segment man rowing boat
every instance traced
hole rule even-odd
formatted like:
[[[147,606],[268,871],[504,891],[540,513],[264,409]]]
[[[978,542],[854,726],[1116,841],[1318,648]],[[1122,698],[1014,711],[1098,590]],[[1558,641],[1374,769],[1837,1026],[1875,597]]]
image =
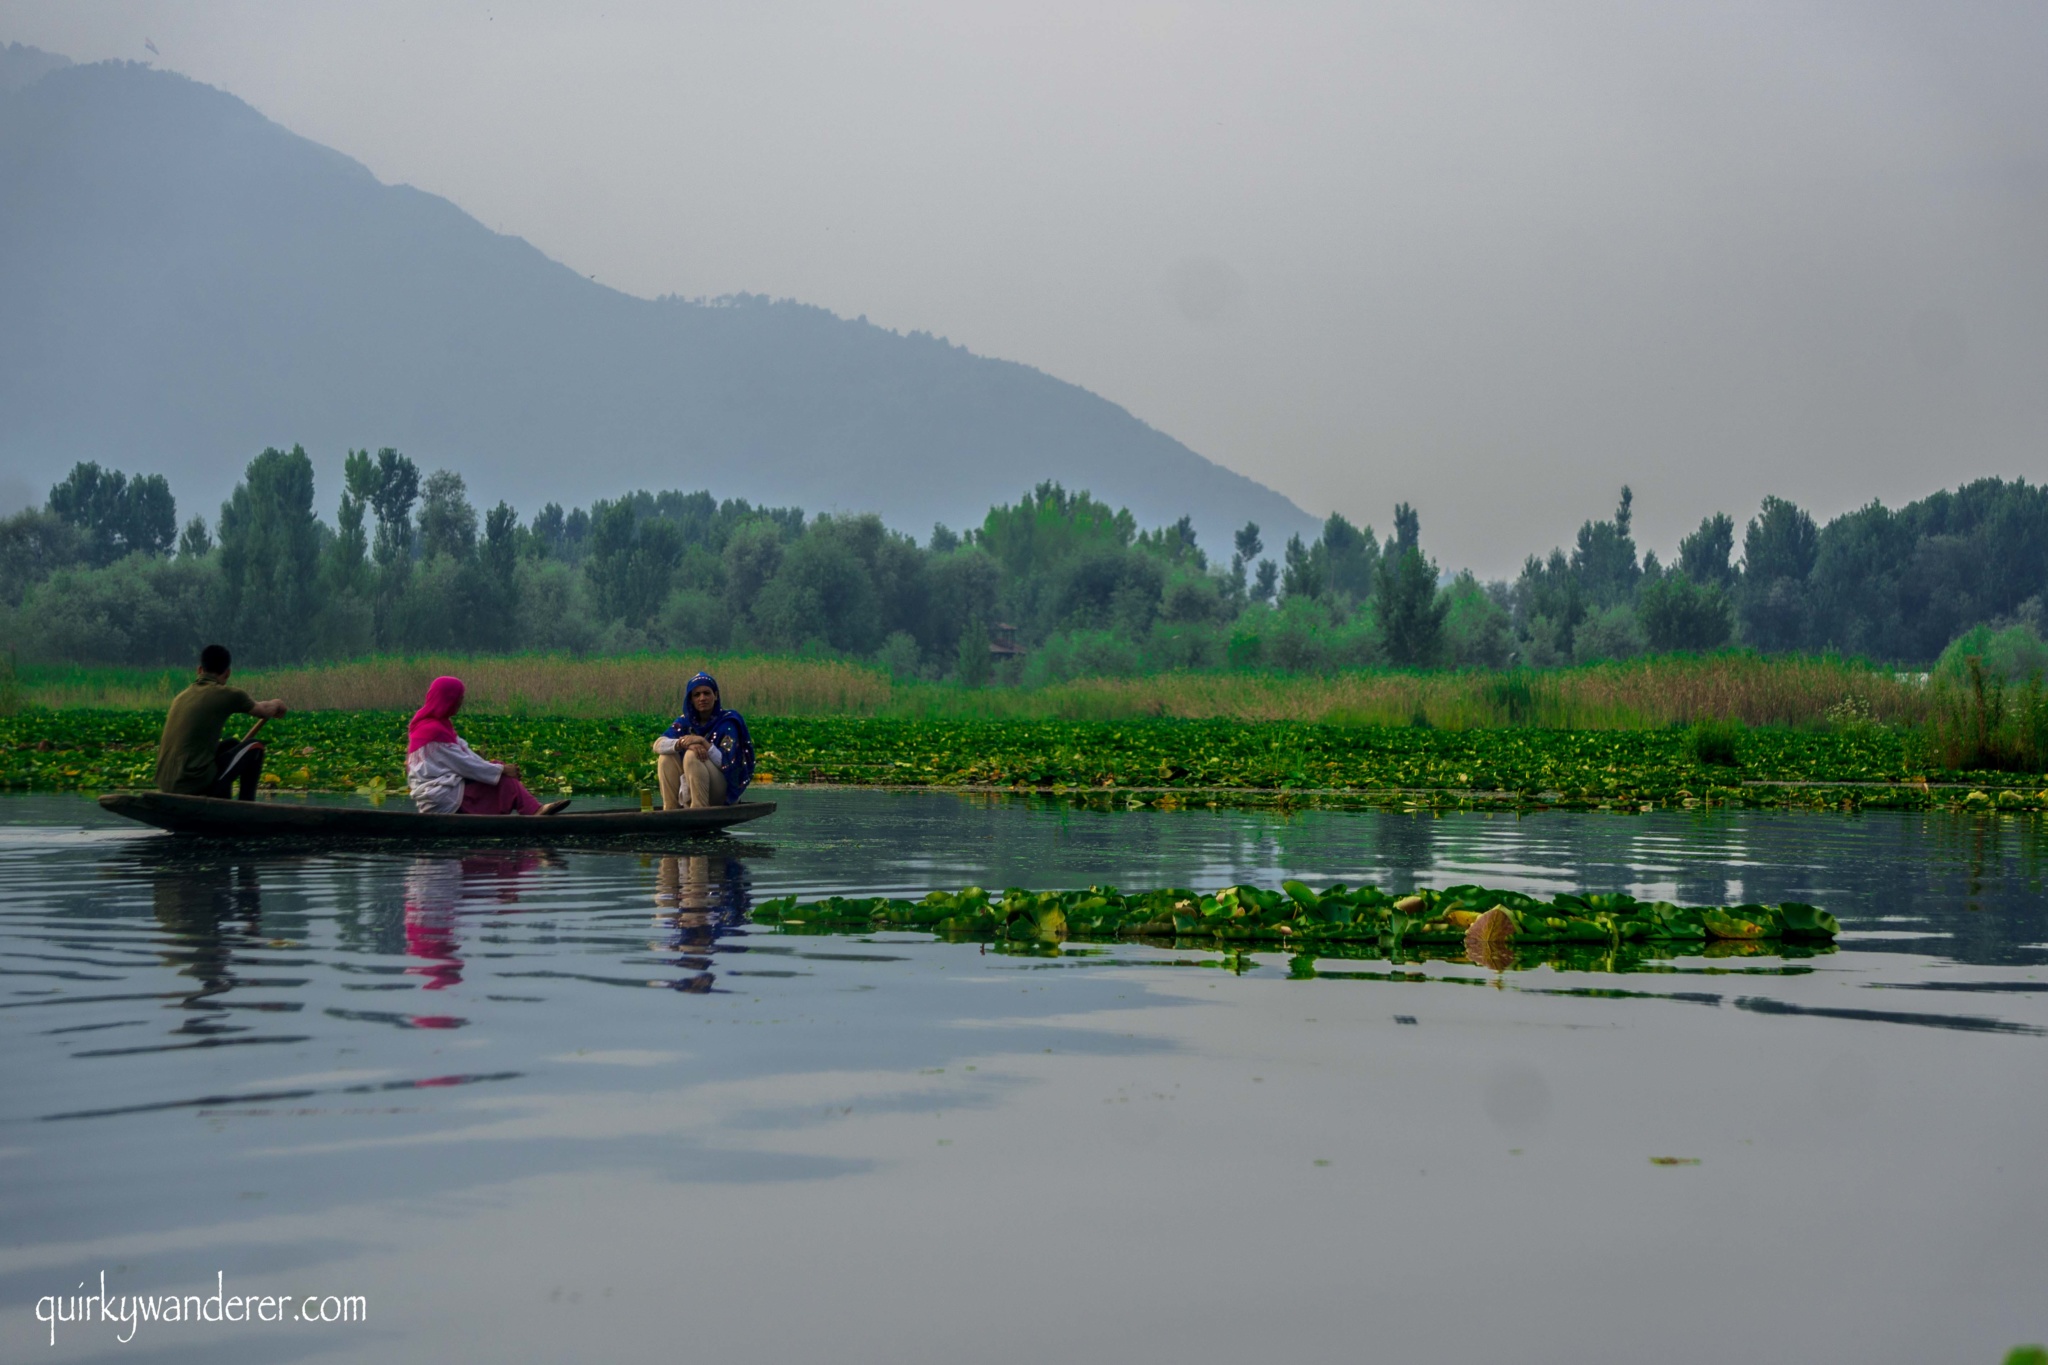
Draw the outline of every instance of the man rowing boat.
[[[240,801],[253,800],[265,754],[264,745],[251,738],[261,723],[287,714],[286,704],[279,698],[257,702],[245,691],[228,685],[232,657],[224,646],[210,643],[201,651],[196,681],[173,698],[159,742],[156,786],[161,792],[224,798],[238,794]],[[259,721],[241,740],[222,740],[222,733],[229,716],[252,713]]]

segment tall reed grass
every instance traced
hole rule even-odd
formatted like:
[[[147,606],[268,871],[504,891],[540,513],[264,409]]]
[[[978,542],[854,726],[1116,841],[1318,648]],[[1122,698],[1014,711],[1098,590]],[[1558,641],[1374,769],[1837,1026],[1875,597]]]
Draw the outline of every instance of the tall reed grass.
[[[1943,766],[1954,769],[1980,769],[2013,772],[2048,772],[2048,698],[2038,671],[2025,684],[2011,685],[2003,675],[1987,672],[1982,658],[1972,655],[1963,660],[1961,679],[1942,678],[1934,693],[1929,736],[1931,754]]]
[[[304,709],[411,710],[433,676],[452,672],[468,683],[468,707],[477,712],[602,717],[666,714],[680,709],[685,680],[701,666],[718,675],[728,703],[761,716],[846,715],[916,718],[1120,720],[1155,716],[1430,726],[1449,729],[1513,726],[1627,729],[1720,720],[1754,726],[1824,724],[1832,711],[1878,722],[1920,724],[1934,714],[1937,690],[1859,662],[1834,658],[1765,658],[1745,652],[1696,657],[1674,656],[1553,671],[1368,671],[1321,677],[1251,673],[1173,673],[1134,678],[1076,680],[1038,688],[963,688],[947,684],[894,682],[880,669],[841,661],[755,656],[707,659],[652,655],[584,659],[556,656],[376,658],[328,666],[236,673],[237,684]],[[160,707],[191,677],[186,670],[22,668],[21,700],[48,707]]]
[[[1837,658],[1774,658],[1734,653],[1700,657],[1673,656],[1552,671],[1372,671],[1320,677],[1249,674],[1170,674],[1128,679],[1083,679],[1032,690],[899,686],[890,710],[898,714],[956,717],[1096,719],[1165,716],[1413,725],[1458,729],[1527,725],[1549,728],[1638,728],[1719,720],[1755,725],[1817,725],[1847,701],[1858,714],[1879,722],[1916,724],[1929,714],[1926,686],[1887,670]]]
[[[460,657],[380,657],[313,668],[235,671],[234,683],[260,697],[279,696],[294,708],[312,710],[412,710],[419,705],[430,680],[445,673],[461,677],[467,686],[466,709],[475,712],[609,718],[628,714],[671,715],[682,710],[684,684],[701,667],[715,674],[729,703],[764,715],[879,715],[892,697],[888,676],[875,669],[834,661],[752,656],[704,659],[646,655],[590,659],[553,655]],[[159,707],[193,676],[185,670],[69,669],[25,672],[25,701],[51,707]]]

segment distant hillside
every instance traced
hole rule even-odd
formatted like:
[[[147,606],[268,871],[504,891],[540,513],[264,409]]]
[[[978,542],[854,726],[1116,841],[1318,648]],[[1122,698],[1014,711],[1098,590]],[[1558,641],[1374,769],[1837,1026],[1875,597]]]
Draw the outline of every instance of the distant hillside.
[[[697,489],[817,510],[877,510],[903,529],[978,523],[987,508],[1049,478],[1128,506],[1147,524],[1192,514],[1209,549],[1227,549],[1227,529],[1256,519],[1272,547],[1313,520],[1276,492],[1210,462],[1101,397],[1020,364],[982,358],[929,336],[905,336],[793,302],[640,300],[599,285],[426,192],[380,183],[358,162],[287,132],[232,96],[175,75],[127,64],[73,65],[16,47],[0,63],[0,454],[0,470],[44,490],[77,459],[167,473],[186,510],[212,512],[247,459],[265,445],[302,442],[317,455],[330,507],[344,447],[397,445],[426,467],[456,467],[485,499],[579,502],[635,487]]]
[[[71,65],[69,58],[17,43],[0,44],[0,90],[14,90],[23,88],[51,72]]]

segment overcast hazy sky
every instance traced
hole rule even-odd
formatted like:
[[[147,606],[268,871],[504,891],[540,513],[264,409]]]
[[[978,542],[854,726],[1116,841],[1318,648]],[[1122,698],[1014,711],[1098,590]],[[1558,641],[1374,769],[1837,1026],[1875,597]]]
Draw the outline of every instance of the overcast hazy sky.
[[[2048,478],[2048,13],[2041,3],[1410,3],[1190,5],[932,0],[886,5],[78,3],[0,0],[0,35],[85,59],[144,57],[235,93],[286,126],[455,203],[599,280],[635,294],[763,292],[942,336],[1080,383],[1319,514],[1334,509],[1385,531],[1397,499],[1420,508],[1425,545],[1446,563],[1503,575],[1635,486],[1639,541],[1664,553],[1708,510],[1747,515],[1772,491],[1828,515],[1877,497],[1893,503],[1982,474]]]

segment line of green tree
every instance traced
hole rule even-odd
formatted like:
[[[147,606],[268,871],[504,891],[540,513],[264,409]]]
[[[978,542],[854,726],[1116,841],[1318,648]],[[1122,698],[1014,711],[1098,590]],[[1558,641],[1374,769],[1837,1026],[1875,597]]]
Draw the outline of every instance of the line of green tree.
[[[2048,574],[2048,489],[1990,478],[1892,510],[1875,503],[1822,525],[1788,501],[1768,497],[1741,535],[1726,512],[1705,517],[1668,566],[1636,549],[1629,489],[1610,518],[1586,521],[1573,547],[1530,556],[1514,582],[1445,576],[1423,549],[1415,510],[1397,505],[1387,539],[1334,514],[1313,542],[1295,536],[1272,557],[1254,524],[1237,531],[1226,560],[1198,545],[1190,521],[1149,529],[1084,493],[1045,483],[963,532],[938,525],[923,545],[869,515],[816,515],[691,492],[636,492],[571,510],[550,502],[526,520],[504,502],[479,513],[456,472],[423,472],[398,450],[350,451],[332,524],[317,513],[312,460],[298,447],[258,454],[212,524],[194,516],[181,529],[166,479],[78,465],[40,507],[0,521],[0,641],[27,659],[90,664],[182,664],[208,639],[228,640],[248,663],[283,664],[412,650],[626,652],[656,648],[809,652],[877,660],[900,677],[1032,683],[1173,669],[1331,670],[1367,666],[1550,666],[1739,643],[1765,651],[1837,650],[1904,664],[1927,663],[1970,627],[2039,626]],[[1013,636],[1022,653],[990,649]]]

